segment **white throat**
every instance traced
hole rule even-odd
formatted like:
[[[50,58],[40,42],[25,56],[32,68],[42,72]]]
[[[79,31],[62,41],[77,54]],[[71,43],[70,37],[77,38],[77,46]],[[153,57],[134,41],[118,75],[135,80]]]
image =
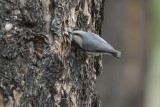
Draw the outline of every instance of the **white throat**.
[[[76,43],[81,47],[82,47],[82,38],[76,35],[73,35],[73,38]]]

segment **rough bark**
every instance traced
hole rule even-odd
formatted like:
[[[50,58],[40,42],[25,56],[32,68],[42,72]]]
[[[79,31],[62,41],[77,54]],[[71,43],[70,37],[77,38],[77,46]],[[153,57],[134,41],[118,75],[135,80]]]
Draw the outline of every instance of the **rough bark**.
[[[81,49],[73,41],[72,44],[68,36],[67,29],[70,28],[77,29],[81,29],[87,31],[89,30],[95,32],[100,33],[103,17],[103,8],[104,0],[0,0],[0,61],[0,107],[100,107],[100,101],[98,95],[94,92],[96,79],[100,73],[102,69],[101,56],[97,57],[92,57],[87,55],[85,51]]]

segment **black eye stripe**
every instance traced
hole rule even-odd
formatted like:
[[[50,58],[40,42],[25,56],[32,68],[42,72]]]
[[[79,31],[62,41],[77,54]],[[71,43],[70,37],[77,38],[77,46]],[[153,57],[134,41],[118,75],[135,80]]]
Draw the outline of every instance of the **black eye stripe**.
[[[82,37],[80,34],[76,33],[74,34],[76,35]]]

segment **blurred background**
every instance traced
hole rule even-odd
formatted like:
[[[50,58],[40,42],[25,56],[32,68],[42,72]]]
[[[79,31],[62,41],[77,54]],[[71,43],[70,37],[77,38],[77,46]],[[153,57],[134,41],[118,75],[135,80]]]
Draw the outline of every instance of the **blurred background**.
[[[102,107],[160,107],[160,0],[106,0],[105,4],[104,15],[104,20],[102,30],[102,37],[115,47],[118,51],[119,49],[122,53],[122,57],[118,60],[112,57],[107,55],[103,56],[103,68],[104,66],[103,72],[98,78],[97,84],[96,88],[101,97],[102,103]]]

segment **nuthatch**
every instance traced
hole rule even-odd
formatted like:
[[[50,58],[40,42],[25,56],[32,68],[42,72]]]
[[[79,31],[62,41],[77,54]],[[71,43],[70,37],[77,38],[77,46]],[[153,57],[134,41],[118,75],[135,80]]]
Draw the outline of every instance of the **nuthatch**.
[[[120,52],[116,50],[108,43],[106,41],[96,34],[91,32],[87,32],[79,30],[74,30],[76,31],[70,31],[68,32],[72,34],[72,39],[83,49],[87,51],[87,53],[93,54],[93,55],[97,54],[95,55],[106,54],[110,54],[117,58],[120,58],[121,56],[121,52]]]

